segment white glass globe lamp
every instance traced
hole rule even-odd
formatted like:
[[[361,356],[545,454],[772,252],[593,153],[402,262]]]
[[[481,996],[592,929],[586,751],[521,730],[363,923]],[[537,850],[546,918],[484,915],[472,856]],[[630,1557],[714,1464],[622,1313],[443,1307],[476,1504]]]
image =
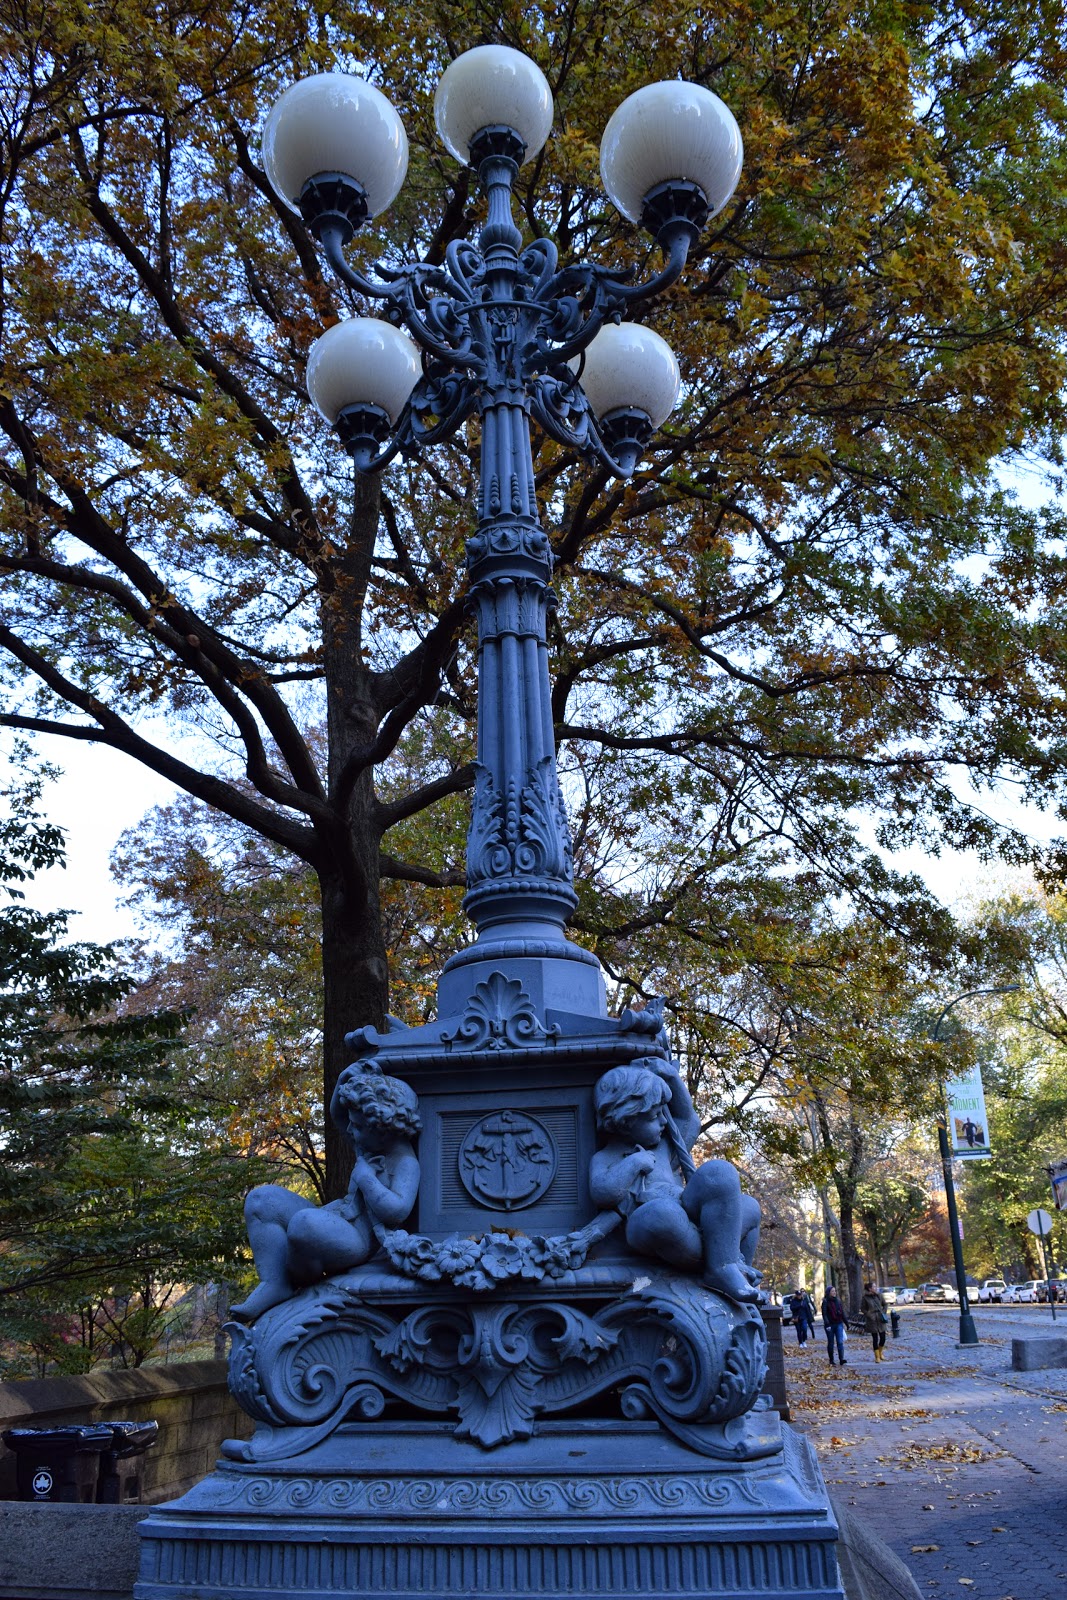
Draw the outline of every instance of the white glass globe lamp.
[[[633,222],[647,221],[646,204],[651,194],[665,186],[695,185],[701,192],[711,216],[721,210],[735,190],[742,170],[743,144],[737,122],[722,100],[704,87],[683,81],[660,81],[646,86],[626,98],[609,120],[601,143],[601,175],[605,190],[620,212]]]
[[[365,215],[373,217],[386,210],[399,193],[408,167],[408,141],[401,119],[385,96],[365,80],[344,73],[330,72],[309,77],[290,86],[274,104],[266,120],[261,142],[265,173],[278,196],[292,211],[300,210],[300,197],[307,184],[323,175],[342,176],[355,182],[365,198]]]
[[[512,129],[525,147],[524,162],[538,155],[548,138],[553,118],[553,96],[544,74],[528,56],[507,46],[485,45],[469,50],[455,59],[443,73],[436,90],[434,108],[437,129],[444,146],[460,163],[467,164],[471,157],[471,143],[482,130],[491,127]]]
[[[333,325],[315,342],[309,356],[306,378],[309,395],[323,418],[336,425],[342,413],[358,407],[369,407],[383,413],[389,424],[395,424],[421,374],[422,366],[419,348],[407,334],[380,319],[357,317]]]
[[[619,410],[637,411],[646,414],[653,429],[660,427],[674,408],[680,391],[680,372],[674,353],[664,339],[650,329],[631,323],[603,326],[587,347],[579,380],[598,422]]]

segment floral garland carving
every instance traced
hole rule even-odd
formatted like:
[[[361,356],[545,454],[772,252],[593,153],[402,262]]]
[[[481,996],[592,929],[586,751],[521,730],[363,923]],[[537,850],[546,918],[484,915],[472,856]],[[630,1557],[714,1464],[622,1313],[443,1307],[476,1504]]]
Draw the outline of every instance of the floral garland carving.
[[[481,1294],[518,1281],[556,1280],[583,1265],[592,1246],[613,1231],[621,1220],[618,1213],[606,1211],[583,1228],[563,1235],[549,1236],[488,1232],[478,1236],[451,1235],[441,1241],[402,1230],[375,1229],[380,1245],[392,1265],[404,1275],[425,1282],[449,1284]]]

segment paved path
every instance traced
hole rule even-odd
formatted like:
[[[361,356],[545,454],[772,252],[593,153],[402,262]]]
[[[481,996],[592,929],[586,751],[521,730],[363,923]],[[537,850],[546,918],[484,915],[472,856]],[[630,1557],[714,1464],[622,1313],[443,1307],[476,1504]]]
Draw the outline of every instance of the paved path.
[[[820,1329],[814,1343],[798,1349],[792,1329],[784,1329],[787,1378],[794,1421],[814,1438],[831,1491],[856,1510],[910,1567],[921,1589],[935,1600],[1064,1600],[1067,1595],[1067,1367],[1023,1374],[1010,1371],[1011,1337],[1067,1333],[1067,1316],[1060,1307],[1054,1331],[1049,1307],[980,1307],[974,1312],[981,1342],[977,1348],[959,1349],[957,1308],[903,1307],[900,1340],[887,1342],[885,1362],[875,1364],[869,1339],[849,1334],[846,1368],[829,1368]]]

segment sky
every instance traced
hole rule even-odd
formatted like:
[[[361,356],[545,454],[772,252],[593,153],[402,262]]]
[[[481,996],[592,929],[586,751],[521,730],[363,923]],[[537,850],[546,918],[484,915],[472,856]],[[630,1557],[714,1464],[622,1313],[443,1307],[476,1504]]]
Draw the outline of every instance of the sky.
[[[122,832],[135,825],[153,806],[166,805],[178,795],[174,787],[133,760],[103,745],[91,745],[51,739],[37,746],[45,760],[64,769],[62,777],[46,786],[40,806],[47,819],[63,828],[67,836],[67,866],[40,873],[26,888],[28,901],[41,910],[70,910],[76,914],[70,926],[71,937],[102,943],[133,936],[141,931],[130,909],[123,902],[123,891],[110,874],[109,857]]]

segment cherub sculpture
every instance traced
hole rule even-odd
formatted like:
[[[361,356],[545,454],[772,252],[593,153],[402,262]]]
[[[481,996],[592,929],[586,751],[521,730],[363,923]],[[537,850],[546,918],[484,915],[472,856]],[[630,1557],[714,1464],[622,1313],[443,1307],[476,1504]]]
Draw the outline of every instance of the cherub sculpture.
[[[599,1208],[617,1210],[625,1219],[625,1238],[632,1249],[675,1267],[700,1269],[703,1282],[739,1302],[757,1301],[759,1275],[751,1269],[761,1222],[758,1202],[742,1191],[737,1170],[726,1160],[709,1160],[695,1167],[689,1152],[700,1131],[700,1120],[675,1064],[656,1057],[641,1057],[631,1065],[611,1069],[597,1083],[594,1094],[598,1130],[604,1142],[590,1162],[590,1193]]]
[[[232,1308],[232,1315],[249,1323],[269,1308],[293,1296],[302,1287],[365,1263],[378,1248],[373,1225],[377,1221],[393,1229],[403,1223],[411,1211],[418,1192],[420,1171],[412,1140],[421,1128],[416,1095],[405,1082],[355,1065],[341,1073],[331,1103],[332,1120],[349,1136],[356,1157],[346,1198],[321,1206],[279,1185],[261,1185],[249,1191],[244,1208],[249,1238],[261,1283],[243,1303]]]

